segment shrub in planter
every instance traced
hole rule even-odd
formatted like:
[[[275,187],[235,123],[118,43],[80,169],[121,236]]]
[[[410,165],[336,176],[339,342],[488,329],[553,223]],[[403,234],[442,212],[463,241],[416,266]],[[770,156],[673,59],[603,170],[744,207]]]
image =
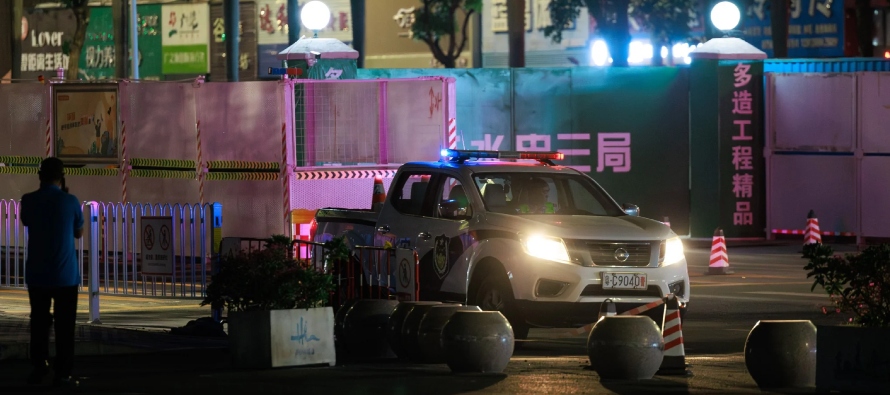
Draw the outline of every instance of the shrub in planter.
[[[805,268],[814,281],[811,291],[818,285],[825,290],[838,313],[850,316],[841,326],[817,326],[817,346],[816,387],[818,391],[843,391],[873,393],[880,392],[885,393],[890,386],[890,368],[886,363],[886,355],[890,355],[890,245],[885,244],[870,246],[856,254],[835,255],[831,247],[819,244],[804,245],[804,258],[809,260]]]
[[[890,245],[886,244],[870,246],[857,254],[836,255],[830,246],[819,244],[804,245],[803,257],[810,261],[805,267],[808,272],[807,276],[814,279],[811,291],[818,285],[825,289],[838,313],[852,313],[849,323],[869,327],[890,327]]]
[[[334,364],[333,337],[333,310],[326,306],[334,282],[330,275],[293,258],[290,253],[290,240],[284,236],[274,236],[267,241],[265,248],[248,252],[242,251],[222,258],[219,272],[213,276],[201,305],[223,306],[229,311],[228,324],[230,344],[236,366],[244,367],[270,367],[325,363]]]

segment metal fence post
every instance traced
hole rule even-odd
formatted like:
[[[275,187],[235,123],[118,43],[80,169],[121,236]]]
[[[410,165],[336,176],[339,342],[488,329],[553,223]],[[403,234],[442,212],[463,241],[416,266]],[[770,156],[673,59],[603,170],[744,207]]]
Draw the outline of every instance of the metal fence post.
[[[99,309],[99,206],[98,202],[93,201],[88,203],[90,207],[90,244],[89,261],[90,263],[88,291],[89,307],[89,322],[93,324],[101,324]]]
[[[221,261],[221,255],[222,227],[222,204],[213,202],[211,212],[211,255],[213,258],[211,261],[211,282],[214,275],[219,272]],[[211,305],[211,318],[216,322],[221,322],[223,305]],[[203,291],[206,297],[206,286]]]

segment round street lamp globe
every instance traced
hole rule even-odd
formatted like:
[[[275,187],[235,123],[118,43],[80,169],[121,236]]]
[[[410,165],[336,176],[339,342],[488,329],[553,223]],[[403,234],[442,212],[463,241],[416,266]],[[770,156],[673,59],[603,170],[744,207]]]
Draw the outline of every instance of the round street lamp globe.
[[[732,30],[739,24],[740,18],[740,12],[738,7],[734,3],[727,1],[722,1],[714,6],[711,11],[710,16],[712,22],[716,28],[723,31]]]
[[[330,21],[331,15],[329,8],[321,1],[314,0],[307,3],[302,6],[300,12],[300,18],[303,25],[308,29],[314,31],[318,31],[324,29]]]

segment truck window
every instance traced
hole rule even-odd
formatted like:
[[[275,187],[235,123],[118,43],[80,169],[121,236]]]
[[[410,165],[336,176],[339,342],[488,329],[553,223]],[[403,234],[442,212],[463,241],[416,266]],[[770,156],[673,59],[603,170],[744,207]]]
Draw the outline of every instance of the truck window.
[[[466,190],[459,180],[453,177],[445,177],[440,185],[435,206],[435,216],[440,218],[453,219],[464,219],[472,216],[472,208]]]
[[[622,216],[624,212],[605,192],[589,179],[581,175],[517,172],[515,173],[477,173],[474,177],[475,184],[483,198],[486,210],[493,212],[521,215],[538,214],[595,215]]]
[[[397,186],[394,190],[394,196],[390,197],[392,205],[401,213],[411,215],[420,215],[424,200],[431,177],[431,173],[405,173],[397,182]]]

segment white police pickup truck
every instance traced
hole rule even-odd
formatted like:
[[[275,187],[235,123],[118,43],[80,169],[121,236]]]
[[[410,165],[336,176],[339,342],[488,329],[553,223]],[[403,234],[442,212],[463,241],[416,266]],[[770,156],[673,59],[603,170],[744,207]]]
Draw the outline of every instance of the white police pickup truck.
[[[618,204],[591,178],[571,168],[554,165],[551,161],[563,159],[561,153],[443,150],[443,159],[438,162],[413,162],[401,166],[393,180],[385,201],[380,211],[327,208],[317,211],[314,240],[321,241],[346,233],[353,244],[382,245],[387,241],[399,246],[416,249],[420,259],[419,287],[421,299],[459,302],[479,306],[485,310],[499,310],[510,320],[517,338],[526,338],[529,327],[575,327],[595,322],[601,303],[608,298],[615,302],[619,313],[673,294],[678,296],[683,313],[690,296],[689,276],[682,242],[669,227],[660,222],[640,217],[636,206]]]

